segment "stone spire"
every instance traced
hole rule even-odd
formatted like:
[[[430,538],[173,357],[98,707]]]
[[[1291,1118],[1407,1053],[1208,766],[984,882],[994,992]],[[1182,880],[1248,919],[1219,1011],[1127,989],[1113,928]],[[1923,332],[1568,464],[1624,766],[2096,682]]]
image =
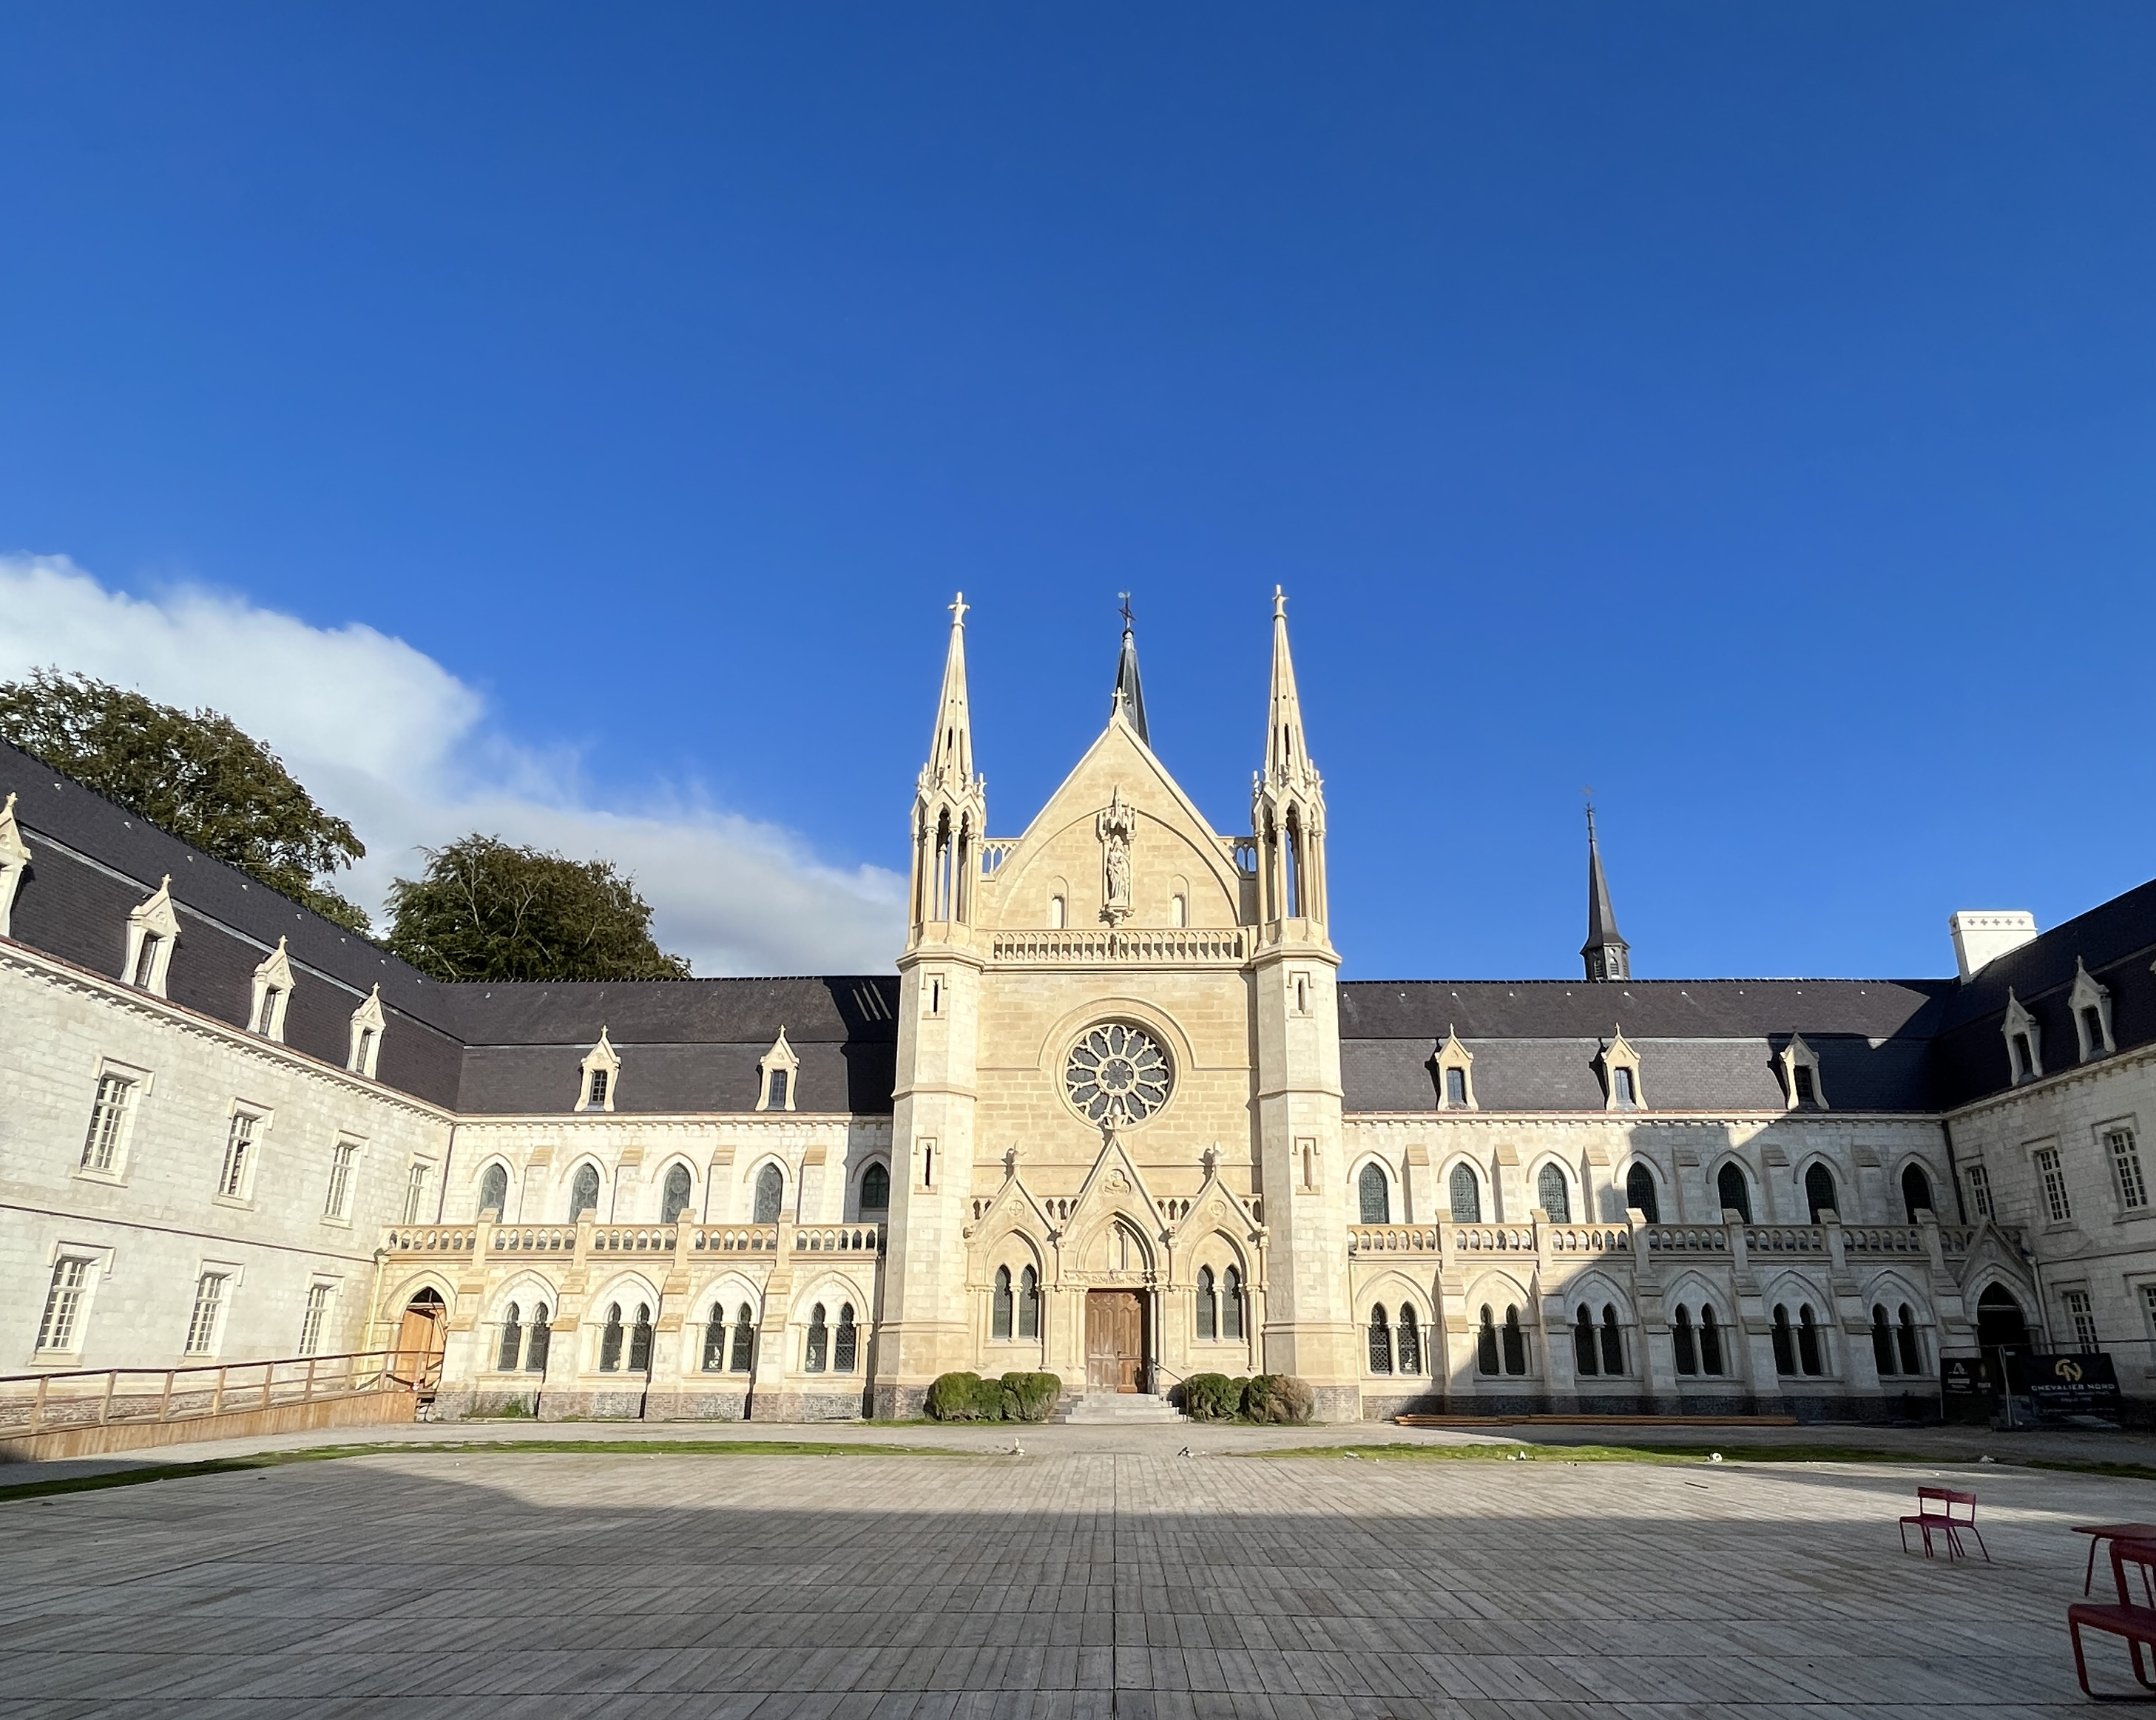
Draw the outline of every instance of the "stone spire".
[[[923,779],[925,786],[931,783],[960,795],[973,779],[970,721],[964,649],[963,616],[968,608],[961,592],[950,607],[952,615],[935,732]]]
[[[1629,947],[1618,928],[1599,855],[1592,802],[1586,809],[1589,850],[1588,933],[1581,951],[1587,980],[1629,980]]]
[[[1264,781],[1267,786],[1280,788],[1314,788],[1317,776],[1309,760],[1289,641],[1283,589],[1276,585],[1273,614],[1272,658],[1268,735]]]
[[[924,927],[970,922],[979,844],[985,825],[985,784],[973,769],[963,638],[963,617],[968,608],[961,593],[951,606],[952,619],[935,731],[927,762],[919,775],[913,820],[912,922],[916,942],[926,936]]]
[[[1128,602],[1129,593],[1123,593],[1122,612],[1124,624],[1111,709],[1120,709],[1140,740],[1150,747],[1150,742],[1133,630],[1133,618]]]
[[[1322,941],[1327,911],[1327,882],[1324,855],[1325,815],[1321,779],[1309,757],[1288,637],[1284,593],[1276,586],[1273,610],[1273,651],[1265,766],[1254,782],[1253,831],[1258,845],[1261,919],[1288,936],[1289,922],[1302,922],[1305,929],[1293,935]]]

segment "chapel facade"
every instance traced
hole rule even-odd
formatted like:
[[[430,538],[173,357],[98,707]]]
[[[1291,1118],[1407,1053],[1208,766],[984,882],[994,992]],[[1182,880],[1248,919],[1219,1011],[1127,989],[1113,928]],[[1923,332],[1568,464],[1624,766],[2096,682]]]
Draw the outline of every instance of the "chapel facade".
[[[908,927],[895,975],[535,985],[442,984],[11,750],[0,755],[0,1070],[12,1097],[0,1168],[0,1272],[22,1330],[0,1335],[26,1373],[407,1346],[441,1349],[437,1413],[783,1420],[916,1414],[938,1373],[1053,1371],[1070,1397],[1168,1395],[1194,1373],[1297,1374],[1330,1420],[1425,1413],[1791,1414],[1871,1420],[1936,1412],[1943,1365],[2005,1345],[2106,1350],[2133,1399],[2156,1386],[2156,1214],[2138,1144],[2156,1101],[2156,883],[2041,935],[2025,915],[1956,915],[1956,977],[1914,981],[1636,980],[1591,825],[1583,976],[1576,981],[1344,981],[1328,926],[1328,824],[1277,593],[1247,829],[1216,831],[1152,749],[1128,618],[1105,727],[1018,836],[994,837],[968,700],[963,600],[954,606],[931,742],[911,797]]]

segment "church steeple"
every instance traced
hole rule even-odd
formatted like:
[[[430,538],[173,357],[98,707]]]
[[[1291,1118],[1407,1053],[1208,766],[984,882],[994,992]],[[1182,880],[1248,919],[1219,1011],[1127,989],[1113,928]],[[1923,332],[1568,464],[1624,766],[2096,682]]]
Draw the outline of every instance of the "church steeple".
[[[1619,931],[1600,859],[1592,803],[1586,809],[1589,850],[1588,922],[1587,940],[1581,949],[1587,980],[1629,980],[1629,947]]]
[[[1276,586],[1274,603],[1271,676],[1265,765],[1254,781],[1253,825],[1259,851],[1261,919],[1281,928],[1272,935],[1306,937],[1323,942],[1327,901],[1322,781],[1309,757],[1288,636],[1284,592]],[[1286,929],[1289,922],[1305,922],[1303,928],[1292,933]]]
[[[916,942],[924,936],[924,927],[970,923],[980,839],[985,826],[985,780],[973,771],[963,619],[968,608],[961,592],[955,601],[936,725],[928,759],[918,778],[913,832],[912,925]]]
[[[1111,709],[1120,709],[1140,740],[1151,747],[1134,637],[1132,614],[1128,602],[1129,593],[1123,593],[1122,612],[1124,624]]]

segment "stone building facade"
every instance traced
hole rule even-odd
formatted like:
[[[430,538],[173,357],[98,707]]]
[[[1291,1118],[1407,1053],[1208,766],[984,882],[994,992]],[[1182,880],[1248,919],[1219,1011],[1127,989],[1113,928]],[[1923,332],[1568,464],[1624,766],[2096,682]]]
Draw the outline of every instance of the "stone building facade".
[[[2107,1350],[2130,1396],[2150,1395],[2156,1334],[2156,1217],[2141,1143],[2156,1097],[2156,883],[2041,935],[2020,915],[1958,915],[1956,978],[1917,981],[1637,980],[1590,839],[1588,940],[1579,981],[1343,981],[1328,929],[1328,822],[1276,598],[1270,692],[1247,832],[1217,833],[1152,749],[1128,628],[1106,727],[1019,837],[993,838],[968,706],[963,603],[954,613],[932,745],[912,796],[910,929],[894,975],[526,986],[440,984],[15,752],[0,749],[0,1260],[15,1368],[34,1372],[439,1343],[439,1412],[775,1420],[915,1414],[938,1373],[1052,1370],[1072,1394],[1168,1391],[1194,1372],[1299,1374],[1332,1420],[1428,1411],[1743,1412],[1878,1419],[1936,1408],[1942,1361],[2005,1343]]]

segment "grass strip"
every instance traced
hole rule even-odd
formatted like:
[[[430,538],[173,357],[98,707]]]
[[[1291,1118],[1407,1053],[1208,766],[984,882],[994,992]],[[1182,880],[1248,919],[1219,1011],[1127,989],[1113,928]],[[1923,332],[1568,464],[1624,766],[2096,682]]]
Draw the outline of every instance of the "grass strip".
[[[418,1443],[379,1442],[273,1451],[0,1486],[0,1502],[197,1476],[264,1470],[290,1465],[372,1455],[411,1453],[796,1456],[893,1456],[952,1457],[997,1455],[951,1448],[786,1440],[492,1440]]]

